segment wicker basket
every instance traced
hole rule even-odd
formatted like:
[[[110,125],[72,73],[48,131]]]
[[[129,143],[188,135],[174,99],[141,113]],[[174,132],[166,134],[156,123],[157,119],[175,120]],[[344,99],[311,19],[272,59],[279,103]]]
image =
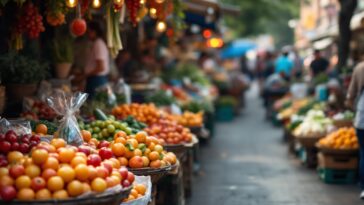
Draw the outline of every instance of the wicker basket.
[[[295,136],[296,140],[304,147],[307,148],[311,148],[315,147],[316,143],[322,138],[326,136],[326,134],[317,134],[319,135],[309,136]]]
[[[353,125],[353,121],[351,120],[334,120],[333,122],[334,126],[338,128],[347,127],[352,127]]]
[[[84,197],[70,199],[60,200],[42,200],[26,201],[22,201],[16,200],[9,202],[1,201],[0,199],[0,205],[120,205],[123,199],[127,198],[129,195],[132,188],[133,187],[128,187],[130,188],[122,189],[121,191],[96,195],[88,195]]]
[[[357,156],[359,151],[360,150],[354,149],[337,149],[325,147],[322,146],[318,143],[316,143],[316,146],[320,152],[324,154],[337,155],[350,155]]]
[[[153,184],[156,183],[164,176],[170,171],[172,170],[174,166],[170,165],[171,166],[168,166],[160,168],[145,168],[129,169],[129,171],[138,176],[151,176],[151,180]]]
[[[182,158],[186,155],[188,148],[189,147],[187,147],[183,144],[178,144],[176,145],[164,145],[165,150],[169,151],[167,152],[172,152],[176,155],[179,160],[184,159]]]

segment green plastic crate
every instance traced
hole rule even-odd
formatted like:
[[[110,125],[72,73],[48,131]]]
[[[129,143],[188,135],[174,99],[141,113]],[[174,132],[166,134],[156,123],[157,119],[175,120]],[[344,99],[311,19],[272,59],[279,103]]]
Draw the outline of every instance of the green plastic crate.
[[[324,168],[318,168],[318,173],[320,178],[324,183],[331,184],[352,184],[356,182],[356,170],[340,170]]]

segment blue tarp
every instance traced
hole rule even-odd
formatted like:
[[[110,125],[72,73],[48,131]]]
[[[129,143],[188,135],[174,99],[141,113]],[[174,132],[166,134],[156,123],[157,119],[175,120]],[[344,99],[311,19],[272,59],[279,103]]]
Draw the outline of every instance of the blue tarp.
[[[220,54],[222,59],[232,58],[236,58],[240,57],[244,55],[250,50],[254,49],[257,47],[255,43],[251,41],[245,40],[235,40],[237,41],[233,41],[229,46],[222,50]]]

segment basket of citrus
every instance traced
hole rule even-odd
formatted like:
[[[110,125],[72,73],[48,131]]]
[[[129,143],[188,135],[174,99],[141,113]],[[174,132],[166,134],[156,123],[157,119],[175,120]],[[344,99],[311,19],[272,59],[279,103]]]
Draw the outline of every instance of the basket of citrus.
[[[349,128],[347,127],[343,128],[341,128],[331,133],[324,138],[321,139],[316,145],[320,150],[321,152],[329,154],[329,153],[334,154],[344,153],[345,154],[351,154],[349,153],[355,154],[358,152],[359,146],[357,137],[355,133],[355,129],[352,127]]]
[[[115,159],[109,158],[101,151],[85,145],[77,147],[68,145],[63,139],[55,138],[50,141],[50,143],[42,142],[33,147],[29,153],[23,153],[19,151],[2,152],[0,160],[5,161],[0,168],[0,193],[1,199],[0,204],[78,204],[83,205],[102,204],[115,205],[127,197],[131,189],[131,185],[134,181],[134,174],[130,172]],[[9,134],[9,137],[2,138],[1,145],[5,145],[8,140],[14,139]]]

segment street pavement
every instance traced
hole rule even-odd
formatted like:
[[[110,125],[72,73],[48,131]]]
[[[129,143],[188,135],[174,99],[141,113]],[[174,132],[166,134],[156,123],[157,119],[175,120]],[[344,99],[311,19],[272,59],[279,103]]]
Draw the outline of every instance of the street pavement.
[[[358,197],[360,191],[357,185],[326,185],[320,181],[315,170],[310,170],[302,166],[298,160],[287,152],[287,147],[282,141],[282,132],[280,128],[275,128],[268,122],[264,120],[264,110],[254,88],[247,95],[247,106],[240,116],[232,122],[224,123],[217,123],[215,138],[200,148],[201,156],[201,170],[194,178],[192,197],[186,201],[188,205],[351,205],[364,204]]]

